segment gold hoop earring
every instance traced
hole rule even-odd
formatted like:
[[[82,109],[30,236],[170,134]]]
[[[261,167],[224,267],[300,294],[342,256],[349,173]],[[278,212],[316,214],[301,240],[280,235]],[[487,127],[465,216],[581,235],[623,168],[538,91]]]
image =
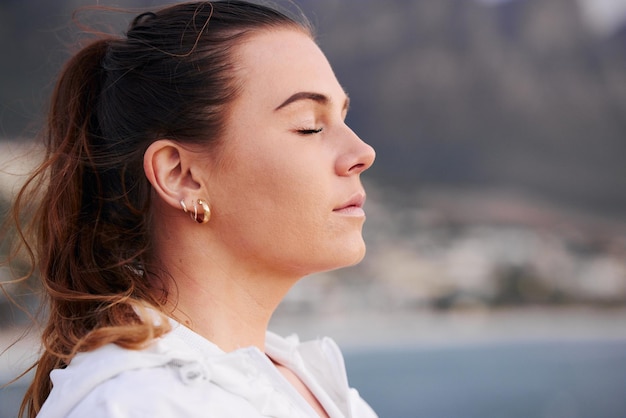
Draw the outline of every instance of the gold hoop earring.
[[[190,213],[191,219],[197,221],[198,209],[196,202],[194,200],[193,205],[193,213]]]
[[[194,211],[192,217],[195,221],[201,224],[205,224],[209,221],[211,214],[210,208],[207,202],[202,199],[197,199],[197,205],[195,201],[193,205]],[[199,214],[198,212],[198,206],[199,204],[202,208],[203,213]],[[201,215],[201,217],[198,216]]]

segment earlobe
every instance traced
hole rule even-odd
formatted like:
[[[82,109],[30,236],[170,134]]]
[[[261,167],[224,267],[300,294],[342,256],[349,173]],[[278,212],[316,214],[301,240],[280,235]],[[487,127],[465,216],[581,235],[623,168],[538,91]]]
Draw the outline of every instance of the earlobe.
[[[194,180],[190,169],[188,152],[175,142],[167,139],[162,139],[154,142],[150,145],[144,154],[144,171],[147,178],[155,191],[166,203],[175,208],[180,209],[180,200],[186,196],[192,194],[196,194],[200,187],[199,183]]]

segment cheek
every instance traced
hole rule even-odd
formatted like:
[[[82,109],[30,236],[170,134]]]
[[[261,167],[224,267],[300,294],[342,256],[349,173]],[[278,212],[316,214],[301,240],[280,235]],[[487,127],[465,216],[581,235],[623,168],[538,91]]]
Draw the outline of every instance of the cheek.
[[[315,205],[317,199],[310,199],[314,195],[308,193],[298,197],[283,183],[281,187],[277,187],[269,181],[261,182],[255,179],[254,190],[249,191],[246,198],[231,201],[233,205],[230,211],[220,218],[222,242],[228,246],[232,254],[255,265],[299,275],[305,275],[317,270],[326,269],[326,263],[321,267],[318,258],[323,257],[328,261],[329,254],[323,254],[320,249],[329,247],[329,241],[336,233],[329,228],[328,216]]]
[[[237,185],[235,190],[240,190],[250,207],[260,211],[293,212],[298,213],[304,211],[313,210],[329,204],[330,182],[328,157],[323,156],[321,152],[313,147],[304,146],[296,141],[292,143],[284,140],[285,144],[270,141],[265,147],[251,147],[240,152],[240,156],[231,167],[230,176]]]
[[[223,221],[228,222],[231,231],[237,230],[242,234],[252,235],[264,233],[269,236],[286,238],[290,235],[296,237],[314,228],[323,229],[324,220],[332,209],[329,200],[329,176],[324,176],[320,161],[315,165],[310,161],[305,161],[301,158],[297,161],[289,156],[294,153],[277,152],[271,154],[257,150],[241,151],[237,159],[232,159],[223,168],[222,174],[215,184],[218,191],[215,195],[216,218],[221,217]]]
[[[262,228],[277,238],[288,239],[310,239],[313,234],[321,232],[328,228],[327,222],[331,210],[329,202],[329,191],[324,180],[300,171],[284,170],[275,167],[267,170],[251,179],[246,202],[247,210],[255,214],[255,218],[253,228]]]

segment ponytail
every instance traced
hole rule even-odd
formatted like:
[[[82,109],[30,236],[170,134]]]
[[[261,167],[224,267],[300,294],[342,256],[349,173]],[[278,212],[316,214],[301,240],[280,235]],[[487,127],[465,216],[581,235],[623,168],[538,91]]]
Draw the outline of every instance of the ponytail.
[[[135,254],[120,254],[115,251],[119,241],[133,239],[132,235],[116,235],[102,219],[103,208],[107,203],[97,197],[105,193],[93,153],[93,142],[100,139],[98,122],[94,115],[103,86],[104,72],[102,62],[113,39],[99,39],[84,48],[67,63],[53,93],[44,141],[46,146],[45,159],[17,195],[14,206],[14,220],[18,221],[20,212],[26,212],[33,196],[40,196],[38,207],[34,208],[29,235],[34,236],[35,248],[30,248],[28,240],[22,241],[27,251],[37,259],[47,300],[49,320],[42,334],[44,352],[36,364],[34,379],[28,389],[20,410],[20,417],[27,411],[29,417],[35,417],[51,390],[50,370],[65,367],[77,352],[92,350],[111,342],[127,348],[140,348],[147,341],[167,331],[166,320],[159,326],[151,322],[142,322],[137,314],[141,308],[139,300],[158,305],[147,288],[137,290],[135,276],[144,274],[141,270],[131,269],[123,261],[138,260],[145,249],[138,249]],[[145,228],[146,221],[138,218],[134,230]],[[24,238],[28,234],[20,231]]]

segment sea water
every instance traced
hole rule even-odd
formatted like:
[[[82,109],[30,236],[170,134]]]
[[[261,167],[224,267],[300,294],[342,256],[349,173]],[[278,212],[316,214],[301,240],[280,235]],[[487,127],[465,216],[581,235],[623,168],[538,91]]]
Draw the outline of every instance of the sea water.
[[[345,353],[350,382],[382,417],[391,418],[626,418],[626,340],[609,340],[561,341],[541,341],[420,348],[389,348],[362,351],[354,350]]]

